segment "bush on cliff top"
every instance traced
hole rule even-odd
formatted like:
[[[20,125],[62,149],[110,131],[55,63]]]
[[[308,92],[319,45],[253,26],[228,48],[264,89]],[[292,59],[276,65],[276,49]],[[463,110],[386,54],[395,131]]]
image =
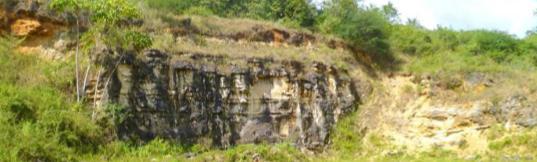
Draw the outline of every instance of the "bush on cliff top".
[[[315,20],[316,13],[315,6],[306,0],[217,0],[219,1],[211,0],[184,0],[180,1],[174,0],[144,0],[151,8],[163,9],[169,12],[180,14],[212,15],[216,15],[224,17],[229,17],[233,18],[238,17],[273,21],[282,23],[296,27],[306,27],[308,28],[313,27]]]

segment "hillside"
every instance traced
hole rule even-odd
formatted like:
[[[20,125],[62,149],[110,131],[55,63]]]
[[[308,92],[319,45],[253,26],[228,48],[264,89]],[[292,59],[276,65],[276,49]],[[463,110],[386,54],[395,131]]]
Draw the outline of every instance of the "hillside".
[[[180,1],[160,0],[148,1],[112,0],[33,0],[23,1],[7,0],[0,3],[0,161],[534,161],[537,156],[537,34],[531,33],[523,39],[502,32],[485,30],[457,31],[449,28],[427,29],[414,22],[398,22],[395,8],[388,6],[381,8],[363,6],[352,0],[333,0],[320,10],[305,0],[277,1]]]

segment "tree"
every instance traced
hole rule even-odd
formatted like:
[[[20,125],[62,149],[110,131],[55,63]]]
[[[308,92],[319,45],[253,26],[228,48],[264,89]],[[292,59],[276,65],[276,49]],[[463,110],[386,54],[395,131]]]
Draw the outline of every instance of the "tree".
[[[259,18],[266,20],[278,21],[292,26],[311,27],[314,25],[315,19],[317,15],[315,7],[310,1],[302,0],[254,0],[249,3],[249,15],[246,17]]]
[[[431,42],[429,34],[430,32],[425,29],[416,27],[412,25],[396,25],[393,29],[392,33],[390,37],[390,43],[394,49],[400,50],[402,52],[406,54],[415,55],[420,55],[425,53],[429,53]]]
[[[515,56],[519,54],[518,47],[521,41],[517,39],[512,35],[499,31],[476,30],[474,31],[468,31],[463,33],[461,40],[465,45],[465,50],[469,53],[473,55],[483,55],[491,58],[495,61],[499,63],[503,62],[507,62],[510,57]]]
[[[51,0],[49,7],[61,12],[74,13],[76,20],[76,29],[78,41],[77,42],[75,58],[76,64],[76,79],[77,101],[80,102],[81,94],[81,86],[85,88],[86,78],[84,78],[84,84],[80,86],[79,65],[79,55],[80,41],[82,39],[87,53],[91,47],[99,43],[103,43],[108,46],[116,46],[134,48],[132,49],[139,50],[151,46],[152,41],[149,37],[133,30],[127,27],[121,27],[122,23],[127,20],[131,20],[139,17],[140,14],[135,6],[126,0]],[[79,31],[80,27],[79,21],[83,18],[87,19],[90,22],[88,31],[81,36]],[[84,17],[81,15],[81,11],[86,11],[89,13],[89,17]],[[90,67],[88,65],[85,76],[87,77]]]
[[[61,12],[73,12],[75,13],[76,23],[76,32],[77,36],[75,37],[79,38],[80,36],[80,30],[79,32],[80,27],[79,20],[80,14],[80,10],[82,7],[77,0],[54,0],[50,2],[50,7],[57,10]],[[80,102],[80,97],[81,93],[79,81],[80,81],[79,72],[79,52],[80,44],[78,40],[77,39],[76,46],[75,61],[76,89],[77,102]]]
[[[346,40],[355,46],[361,48],[367,52],[374,54],[384,55],[389,53],[389,46],[387,39],[389,36],[389,31],[390,23],[382,12],[377,8],[372,7],[366,8],[359,5],[357,1],[351,0],[330,0],[325,6],[319,19],[319,24],[318,29],[325,33],[336,35]]]
[[[382,5],[382,10],[384,14],[391,23],[395,23],[400,21],[399,16],[400,13],[399,12],[390,1],[389,3],[383,6]]]

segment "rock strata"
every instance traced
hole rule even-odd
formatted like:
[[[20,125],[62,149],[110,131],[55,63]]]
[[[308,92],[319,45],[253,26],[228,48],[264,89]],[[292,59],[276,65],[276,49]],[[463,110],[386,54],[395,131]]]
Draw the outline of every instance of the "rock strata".
[[[299,146],[312,150],[322,149],[329,141],[330,131],[338,118],[354,109],[358,100],[352,80],[341,71],[333,67],[318,63],[308,65],[291,61],[278,61],[262,58],[256,58],[232,60],[222,57],[194,54],[186,54],[169,55],[157,50],[149,50],[137,58],[132,55],[121,56],[117,68],[111,65],[109,72],[103,73],[111,78],[105,99],[126,106],[131,112],[119,130],[120,138],[136,138],[148,140],[158,137],[172,139],[185,143],[205,143],[224,148],[234,144],[249,143],[292,141]]]

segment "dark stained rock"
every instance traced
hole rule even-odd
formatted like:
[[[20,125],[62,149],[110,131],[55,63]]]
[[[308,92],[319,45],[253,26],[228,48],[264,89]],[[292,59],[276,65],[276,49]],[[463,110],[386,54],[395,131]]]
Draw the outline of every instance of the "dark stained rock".
[[[116,71],[110,66],[110,72],[105,72],[113,78],[108,88],[108,100],[125,106],[132,112],[119,129],[120,138],[148,140],[158,137],[176,140],[182,143],[196,143],[200,141],[208,141],[214,146],[224,148],[234,144],[264,142],[295,141],[298,146],[312,150],[323,149],[329,142],[330,131],[339,117],[355,109],[358,98],[352,81],[346,77],[340,77],[341,73],[335,68],[319,63],[305,65],[298,62],[280,62],[269,59],[242,59],[243,64],[227,64],[226,58],[196,54],[168,55],[157,50],[148,50],[133,61],[131,57],[120,57],[129,61],[121,61]]]
[[[506,99],[495,106],[492,110],[496,117],[500,122],[507,122],[525,127],[532,127],[537,126],[537,106],[530,102],[529,103],[527,98],[521,95],[516,95]]]

